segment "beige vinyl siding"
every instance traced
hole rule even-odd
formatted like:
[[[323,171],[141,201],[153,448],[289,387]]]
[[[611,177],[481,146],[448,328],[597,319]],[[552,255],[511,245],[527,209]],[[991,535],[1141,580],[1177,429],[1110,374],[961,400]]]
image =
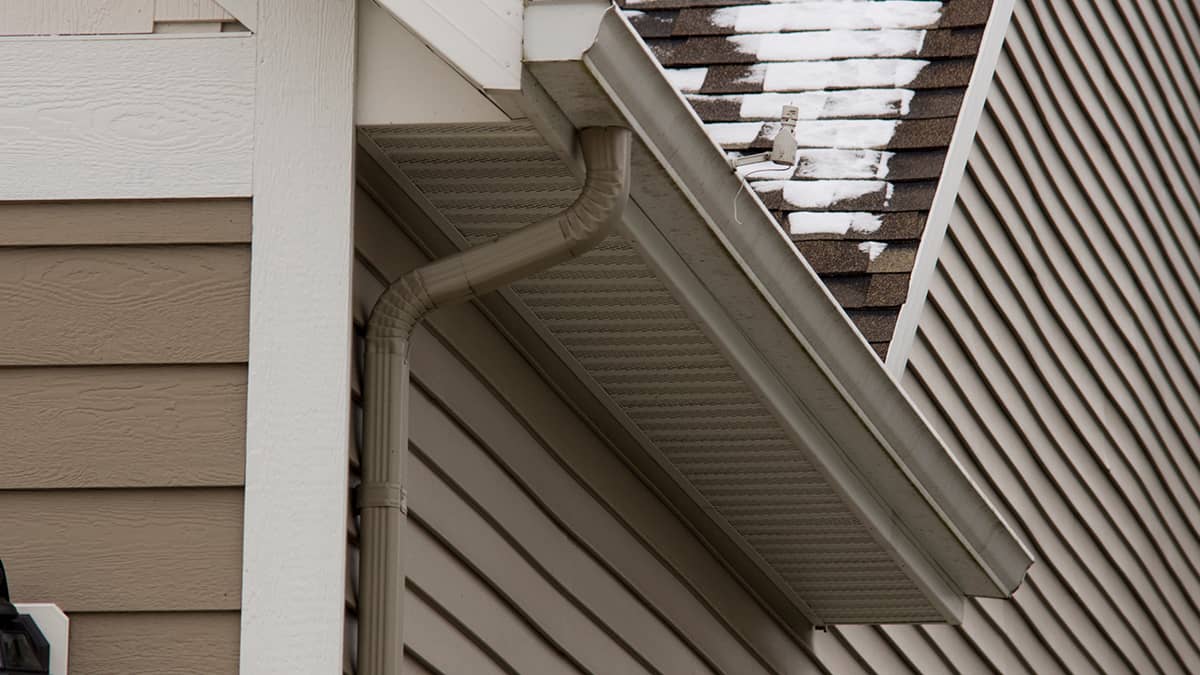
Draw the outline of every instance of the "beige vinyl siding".
[[[405,632],[408,656],[415,667],[433,673],[790,673],[820,672],[807,646],[775,621],[620,458],[537,373],[476,306],[465,306],[437,311],[418,332],[412,355],[414,382],[408,488],[409,532],[406,542],[408,585]],[[385,283],[423,258],[371,196],[359,191],[355,306],[358,329]],[[853,662],[843,649],[832,649],[831,661]],[[353,624],[353,587],[348,603]]]
[[[1013,602],[972,600],[963,626],[838,629],[875,672],[1132,673],[1200,671],[1200,461],[1200,288],[1196,260],[1200,259],[1198,80],[1197,12],[1187,4],[1104,0],[1087,4],[1021,0],[1017,5],[921,321],[904,385],[938,431],[1038,558]]]
[[[672,548],[690,537],[626,469],[600,465],[615,457],[471,307],[437,313],[414,350],[413,469],[413,540],[408,633],[413,664],[430,672],[565,672],[594,669],[605,658],[636,672],[685,672],[695,658],[713,672],[948,673],[1200,673],[1200,395],[1200,121],[1200,55],[1192,37],[1200,31],[1200,11],[1180,3],[1103,0],[1094,4],[1019,0],[918,331],[904,386],[944,440],[1038,559],[1012,600],[969,600],[962,625],[832,627],[802,646],[733,582],[705,550]],[[378,254],[410,250],[374,202],[360,196],[358,296],[360,319],[386,280],[420,260],[414,253]]]
[[[0,553],[9,571],[15,601],[58,603],[72,618],[70,658],[73,673],[230,673],[236,671],[240,599],[249,267],[250,201],[241,199],[16,203],[0,204],[0,435],[6,460],[0,480]]]

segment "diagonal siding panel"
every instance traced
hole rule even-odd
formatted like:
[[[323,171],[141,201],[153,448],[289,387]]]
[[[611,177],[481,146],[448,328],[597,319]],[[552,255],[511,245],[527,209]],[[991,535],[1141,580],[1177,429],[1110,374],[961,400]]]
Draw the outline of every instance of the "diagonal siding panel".
[[[959,672],[1196,672],[1200,665],[1200,643],[1193,628],[1200,617],[1200,532],[1197,528],[1200,431],[1200,325],[1198,161],[1200,127],[1195,110],[1200,83],[1196,44],[1186,36],[1199,25],[1195,8],[1172,3],[1114,0],[1086,3],[1018,2],[905,378],[905,386],[951,448],[1033,549],[1038,560],[1012,602],[972,601],[963,626],[955,628],[890,627],[898,654],[916,654],[899,636],[924,631]],[[887,667],[887,657],[863,651],[859,654],[875,668]]]

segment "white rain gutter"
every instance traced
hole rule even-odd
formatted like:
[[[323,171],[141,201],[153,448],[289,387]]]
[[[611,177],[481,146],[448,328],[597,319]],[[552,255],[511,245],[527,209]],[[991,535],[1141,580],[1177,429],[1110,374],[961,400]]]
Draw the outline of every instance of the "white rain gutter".
[[[385,291],[372,311],[367,327],[363,400],[365,434],[357,501],[361,511],[358,670],[363,675],[400,675],[403,659],[402,621],[405,579],[403,544],[407,513],[404,484],[408,437],[410,339],[415,326],[433,309],[460,303],[583,254],[604,239],[621,217],[629,192],[631,131],[618,127],[588,127],[579,132],[579,141],[586,169],[585,185],[578,199],[560,214],[518,230],[497,240],[430,263],[403,276]]]

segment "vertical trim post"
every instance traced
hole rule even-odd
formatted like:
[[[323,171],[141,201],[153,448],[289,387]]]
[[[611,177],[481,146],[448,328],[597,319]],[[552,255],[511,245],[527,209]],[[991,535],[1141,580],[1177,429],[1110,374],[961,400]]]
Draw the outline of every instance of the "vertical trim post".
[[[343,669],[351,333],[352,211],[354,139],[353,115],[355,35],[355,0],[258,0],[253,175],[253,217],[240,672],[258,675],[330,674]]]

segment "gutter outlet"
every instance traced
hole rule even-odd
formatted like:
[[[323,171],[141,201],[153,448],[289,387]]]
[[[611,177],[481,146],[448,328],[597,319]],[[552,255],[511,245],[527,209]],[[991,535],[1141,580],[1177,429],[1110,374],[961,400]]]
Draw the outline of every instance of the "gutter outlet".
[[[362,482],[357,491],[360,525],[358,672],[364,675],[400,675],[403,660],[404,540],[407,512],[405,487],[408,432],[410,338],[415,327],[429,311],[473,298],[585,253],[604,239],[619,220],[629,195],[631,131],[618,127],[588,127],[579,132],[579,140],[586,169],[585,186],[576,201],[560,214],[530,225],[490,243],[439,259],[404,275],[383,293],[372,312],[366,333],[364,399],[364,444],[361,461]]]

